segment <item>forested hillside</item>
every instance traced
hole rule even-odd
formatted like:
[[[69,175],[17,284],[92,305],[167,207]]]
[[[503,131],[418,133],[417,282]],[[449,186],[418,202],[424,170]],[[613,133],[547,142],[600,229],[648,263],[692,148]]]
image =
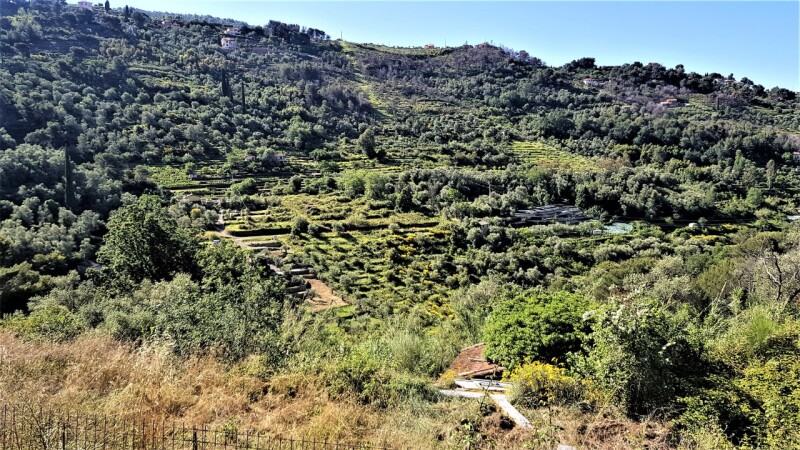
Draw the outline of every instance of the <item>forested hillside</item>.
[[[786,88],[765,88],[743,77],[694,73],[653,63],[602,67],[587,57],[556,68],[528,53],[486,44],[441,48],[400,48],[333,40],[324,31],[253,17],[259,25],[136,10],[116,4],[85,9],[59,1],[0,1],[0,314],[0,404],[29,404],[266,430],[274,435],[367,441],[401,448],[552,448],[558,443],[595,448],[785,448],[800,446],[800,232],[800,99]],[[457,375],[446,368],[462,348],[483,342],[488,360],[504,367],[513,403],[533,422],[533,430],[521,430],[480,402],[440,396]],[[563,215],[531,220],[548,205]]]

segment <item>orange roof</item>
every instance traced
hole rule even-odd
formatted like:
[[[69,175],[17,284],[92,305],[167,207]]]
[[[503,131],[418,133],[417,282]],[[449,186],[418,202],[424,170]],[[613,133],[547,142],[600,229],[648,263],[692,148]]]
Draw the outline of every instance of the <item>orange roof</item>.
[[[469,378],[497,374],[502,373],[504,369],[502,366],[488,362],[483,355],[485,347],[485,343],[480,343],[463,349],[450,365],[448,370],[452,370],[458,378]]]

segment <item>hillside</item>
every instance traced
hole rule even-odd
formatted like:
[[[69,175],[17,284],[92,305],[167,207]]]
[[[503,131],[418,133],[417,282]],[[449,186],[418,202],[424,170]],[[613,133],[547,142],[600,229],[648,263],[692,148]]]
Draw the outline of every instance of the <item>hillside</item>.
[[[324,31],[264,19],[261,25],[97,6],[90,10],[56,1],[0,1],[0,314],[1,347],[0,404],[32,404],[265,431],[277,436],[344,440],[426,448],[551,448],[558,443],[596,448],[761,448],[800,443],[798,387],[800,332],[800,235],[794,223],[800,211],[800,103],[795,92],[718,74],[698,74],[653,63],[598,67],[588,56],[556,68],[525,52],[484,44],[442,48],[400,48],[331,40]],[[487,359],[504,367],[512,401],[534,424],[533,432],[512,426],[476,401],[439,396],[457,375],[446,369],[462,348],[485,341]],[[84,379],[82,371],[103,373],[103,384]],[[141,354],[159,354],[151,364]]]

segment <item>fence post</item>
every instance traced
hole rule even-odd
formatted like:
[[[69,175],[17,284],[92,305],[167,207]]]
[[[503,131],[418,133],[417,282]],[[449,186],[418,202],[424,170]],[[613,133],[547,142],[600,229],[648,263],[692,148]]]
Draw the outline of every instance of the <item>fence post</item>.
[[[198,446],[197,431],[195,427],[193,427],[192,442],[192,450],[198,450]]]
[[[66,450],[67,441],[66,428],[66,423],[62,420],[61,427],[61,450]]]

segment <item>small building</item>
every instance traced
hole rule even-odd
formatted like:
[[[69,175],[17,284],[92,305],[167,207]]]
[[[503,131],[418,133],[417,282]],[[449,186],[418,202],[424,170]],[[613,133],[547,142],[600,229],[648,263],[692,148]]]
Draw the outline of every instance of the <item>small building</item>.
[[[505,369],[501,366],[490,362],[484,357],[485,343],[480,343],[463,349],[449,366],[448,371],[452,371],[457,379],[469,379],[479,377],[499,377]]]
[[[238,48],[238,44],[235,38],[227,36],[225,36],[221,38],[221,47],[224,49],[230,49],[230,50]]]
[[[699,228],[701,226],[698,223],[694,222],[688,224],[688,228],[693,229]]]
[[[182,199],[183,202],[188,203],[201,203],[203,198],[195,194],[186,194]]]
[[[251,155],[248,155],[243,158],[244,162],[251,162],[255,160],[255,157]]]
[[[485,237],[489,232],[490,222],[483,220],[477,223],[480,227],[481,232]]]
[[[177,25],[176,24],[173,20],[169,19],[164,19],[161,25],[162,29],[170,29],[175,27]]]
[[[792,155],[792,161],[798,163],[800,163],[800,152],[793,152]]]
[[[598,235],[602,235],[604,232],[604,230],[600,229],[595,229],[593,230],[592,231],[592,235],[596,236]]]
[[[584,78],[582,81],[583,84],[587,86],[598,86],[602,84],[602,81],[594,78]]]
[[[241,32],[240,28],[236,27],[229,27],[225,29],[225,34],[231,36],[240,36]]]
[[[669,108],[683,106],[683,102],[676,98],[667,98],[659,103],[659,105]]]
[[[283,153],[277,153],[269,157],[270,164],[271,163],[277,165],[282,165],[286,163],[286,155]]]
[[[93,5],[91,1],[82,0],[77,2],[77,6],[82,9],[85,9],[91,11],[93,10]]]
[[[425,44],[424,47],[426,49],[433,49],[437,47],[432,43],[427,43],[429,44]]]

